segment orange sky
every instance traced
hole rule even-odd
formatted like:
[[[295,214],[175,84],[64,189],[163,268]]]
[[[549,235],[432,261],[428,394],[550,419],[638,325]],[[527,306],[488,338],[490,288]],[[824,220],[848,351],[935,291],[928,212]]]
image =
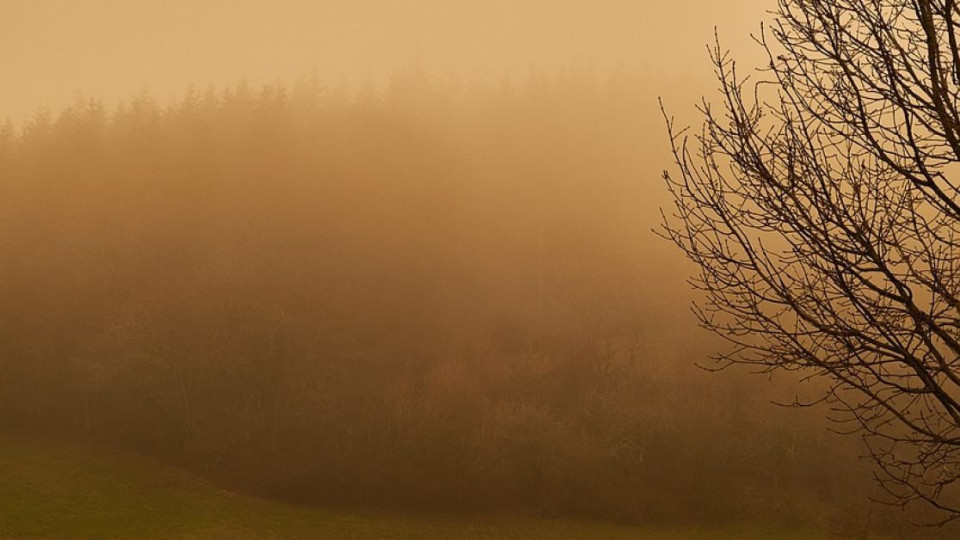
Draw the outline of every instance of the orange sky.
[[[230,85],[244,78],[253,83],[293,78],[314,72],[327,79],[378,80],[391,70],[418,61],[433,73],[488,78],[510,73],[522,76],[532,68],[547,70],[590,67],[600,72],[615,68],[643,71],[653,93],[674,97],[680,91],[693,97],[713,90],[704,46],[718,25],[725,42],[743,59],[756,58],[747,40],[774,0],[681,0],[669,2],[654,0],[247,0],[0,0],[0,115],[17,119],[43,105],[57,111],[79,95],[104,98],[108,104],[147,88],[162,101],[180,94],[187,85]]]

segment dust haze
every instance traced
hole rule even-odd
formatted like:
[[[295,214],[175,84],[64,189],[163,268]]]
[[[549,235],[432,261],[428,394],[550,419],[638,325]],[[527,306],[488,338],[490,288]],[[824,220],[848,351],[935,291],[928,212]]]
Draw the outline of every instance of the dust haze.
[[[776,407],[800,394],[816,395],[818,382],[701,371],[719,344],[695,326],[686,277],[693,269],[654,232],[667,199],[660,173],[671,164],[658,95],[683,119],[714,86],[706,49],[716,28],[747,66],[761,62],[749,41],[772,2],[755,0],[729,2],[577,1],[215,1],[196,2],[0,0],[0,120],[0,233],[0,438],[52,439],[146,455],[237,492],[310,506],[449,515],[522,515],[675,526],[751,522],[859,535],[904,524],[867,500],[875,489],[868,469],[857,464],[858,442],[835,436],[816,411]]]

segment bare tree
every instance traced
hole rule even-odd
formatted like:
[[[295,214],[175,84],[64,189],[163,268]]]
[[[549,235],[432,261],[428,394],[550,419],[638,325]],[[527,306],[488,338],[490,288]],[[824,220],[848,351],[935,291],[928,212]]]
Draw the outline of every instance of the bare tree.
[[[758,366],[760,371],[793,370],[824,376],[830,386],[824,398],[840,431],[863,434],[882,485],[895,504],[928,503],[940,524],[960,518],[956,493],[960,471],[960,192],[960,47],[960,8],[954,0],[780,0],[772,22],[755,39],[768,55],[769,66],[761,70],[759,83],[739,76],[734,63],[718,44],[711,52],[723,97],[721,108],[702,102],[703,130],[690,136],[667,119],[678,174],[663,173],[675,201],[675,211],[665,215],[662,231],[700,268],[692,283],[704,292],[704,300],[694,308],[703,325],[733,343],[729,351],[716,357],[720,367],[736,363]]]

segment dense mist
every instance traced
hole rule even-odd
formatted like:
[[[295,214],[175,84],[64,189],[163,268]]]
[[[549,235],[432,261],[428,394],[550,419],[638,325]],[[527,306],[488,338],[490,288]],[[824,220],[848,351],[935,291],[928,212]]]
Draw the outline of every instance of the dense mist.
[[[436,511],[498,511],[678,523],[748,518],[814,524],[856,533],[887,522],[864,498],[873,489],[867,470],[856,467],[857,442],[831,435],[816,414],[771,405],[794,398],[796,382],[748,378],[737,372],[707,373],[696,368],[717,345],[691,324],[682,277],[688,270],[649,229],[657,217],[641,149],[661,128],[639,80],[572,72],[487,85],[431,76],[416,67],[393,73],[385,90],[351,92],[311,77],[290,85],[191,90],[175,103],[164,105],[141,93],[111,111],[96,101],[82,101],[53,115],[39,113],[23,126],[6,126],[0,138],[0,425],[9,431],[102,442],[148,454],[246,491],[289,500]]]
[[[532,519],[536,527],[577,522],[604,539],[607,526],[647,532],[658,526],[672,539],[737,526],[852,538],[947,538],[951,529],[915,529],[912,514],[873,503],[884,496],[849,425],[823,419],[830,406],[799,407],[823,397],[830,384],[802,367],[757,375],[740,366],[717,370],[716,354],[730,345],[698,325],[690,304],[708,297],[687,278],[699,270],[663,234],[677,210],[661,171],[676,167],[666,124],[695,143],[701,114],[718,100],[716,76],[737,57],[741,76],[770,61],[750,38],[777,1],[669,2],[626,0],[328,0],[318,1],[0,0],[0,356],[0,537],[41,534],[26,517],[56,523],[56,513],[23,493],[78,509],[80,525],[117,519],[82,494],[76,503],[58,467],[99,478],[119,477],[127,492],[107,493],[118,501],[151,491],[175,492],[173,481],[139,482],[124,466],[97,468],[97,457],[117,455],[196,480],[219,495],[265,504],[273,524],[277,507],[348,515],[448,518],[461,528],[471,520]],[[236,519],[222,519],[211,528],[184,528],[171,538],[343,537],[268,528],[251,535]],[[148,521],[135,511],[129,537],[163,537]],[[65,520],[64,529],[81,537],[112,536]],[[160,507],[163,522],[197,511]],[[719,70],[715,72],[706,46],[718,37]],[[693,228],[725,247],[723,234]],[[68,457],[33,459],[61,447]],[[713,172],[738,172],[725,160]]]
[[[524,78],[533,70],[593,69],[603,74],[619,68],[643,74],[645,88],[651,93],[669,96],[677,105],[691,103],[713,87],[705,46],[718,26],[726,43],[748,59],[762,60],[753,49],[749,37],[774,3],[768,0],[731,0],[723,2],[658,2],[647,0],[484,0],[274,0],[268,3],[252,0],[92,0],[81,2],[57,0],[3,0],[0,4],[0,66],[9,84],[0,85],[0,118],[24,119],[41,106],[56,111],[70,105],[77,95],[101,99],[110,107],[146,88],[164,102],[177,99],[188,84],[231,86],[244,79],[257,86],[316,72],[325,80],[359,88],[367,81],[380,86],[399,67],[418,61],[433,74],[494,81],[505,75]]]

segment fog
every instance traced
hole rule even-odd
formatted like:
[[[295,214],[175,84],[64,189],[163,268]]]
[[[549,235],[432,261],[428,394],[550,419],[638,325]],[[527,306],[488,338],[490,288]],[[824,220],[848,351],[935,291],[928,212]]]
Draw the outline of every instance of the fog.
[[[722,345],[697,328],[689,312],[688,263],[654,232],[667,199],[659,172],[671,164],[658,95],[679,118],[694,120],[692,105],[715,90],[706,50],[716,28],[747,66],[761,59],[749,43],[771,2],[520,1],[346,1],[72,2],[1,0],[0,5],[0,117],[10,117],[0,136],[0,426],[5,432],[91,442],[145,454],[240,491],[300,503],[423,512],[530,514],[647,523],[684,524],[733,520],[777,521],[856,535],[904,524],[867,501],[876,491],[855,440],[830,434],[819,410],[777,408],[771,402],[816,395],[819,382],[700,370]]]
[[[249,0],[208,0],[203,2],[143,0],[99,0],[81,3],[62,0],[5,0],[0,3],[0,62],[6,83],[0,86],[0,117],[9,116],[17,120],[43,106],[56,110],[70,104],[77,95],[104,99],[109,105],[147,88],[163,101],[179,96],[187,85],[231,85],[245,79],[253,85],[295,78],[315,72],[326,80],[361,84],[366,81],[382,82],[394,69],[417,62],[433,74],[496,79],[505,76],[526,76],[530,70],[594,69],[601,73],[615,68],[641,72],[651,95],[701,95],[709,82],[710,69],[703,47],[712,40],[714,25],[722,31],[726,43],[744,55],[752,54],[747,34],[757,31],[765,10],[773,6],[764,0],[736,0],[728,2],[671,2],[609,0],[587,3],[574,0],[496,0],[481,2],[438,0],[282,0],[266,3]]]

